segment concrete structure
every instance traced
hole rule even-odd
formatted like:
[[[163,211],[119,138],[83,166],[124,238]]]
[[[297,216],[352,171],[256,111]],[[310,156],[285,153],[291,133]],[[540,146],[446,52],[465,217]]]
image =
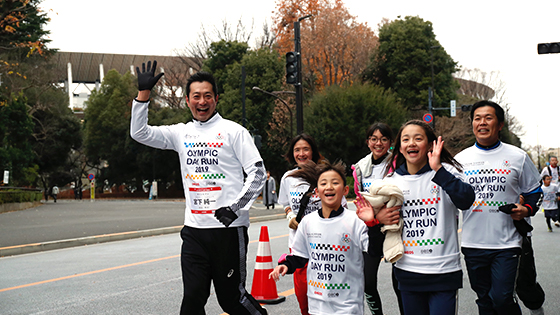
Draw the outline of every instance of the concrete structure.
[[[89,97],[93,89],[98,88],[103,80],[105,73],[112,69],[114,69],[122,75],[128,72],[135,74],[136,66],[140,67],[142,63],[150,61],[157,60],[160,71],[165,72],[164,78],[169,86],[181,86],[188,75],[198,68],[197,64],[193,58],[189,58],[174,56],[136,55],[95,53],[74,52],[57,52],[53,58],[56,64],[60,82],[63,82],[68,93],[69,101],[69,107],[76,112],[82,112],[84,108],[84,103]]]

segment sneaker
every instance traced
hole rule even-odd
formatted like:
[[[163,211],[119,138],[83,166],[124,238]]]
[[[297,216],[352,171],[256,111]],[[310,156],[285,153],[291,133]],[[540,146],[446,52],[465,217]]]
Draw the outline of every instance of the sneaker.
[[[556,222],[554,223],[556,227],[560,227],[560,223],[558,222]]]
[[[548,232],[553,232],[552,228],[548,228]]]

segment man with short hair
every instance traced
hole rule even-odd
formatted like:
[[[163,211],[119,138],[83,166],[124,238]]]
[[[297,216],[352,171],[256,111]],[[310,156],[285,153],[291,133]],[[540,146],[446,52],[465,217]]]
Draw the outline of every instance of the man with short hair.
[[[199,72],[188,78],[186,102],[194,118],[191,122],[165,126],[148,126],[148,110],[150,91],[164,73],[155,76],[157,61],[142,65],[142,72],[137,68],[139,94],[133,102],[130,133],[133,139],[148,146],[161,149],[175,150],[179,155],[186,205],[184,226],[181,232],[182,244],[181,259],[184,293],[180,314],[205,314],[204,307],[210,294],[211,282],[213,282],[219,304],[226,313],[233,314],[268,314],[245,289],[249,218],[248,210],[261,191],[265,178],[265,170],[262,159],[248,131],[237,123],[222,118],[216,110],[218,98],[215,80],[210,73]],[[244,172],[247,176],[244,182]]]
[[[476,198],[470,209],[463,211],[462,247],[471,286],[478,296],[477,303],[480,314],[500,314],[509,315],[522,314],[514,295],[514,291],[518,266],[522,252],[522,237],[514,225],[514,220],[522,220],[526,217],[535,215],[539,209],[542,193],[538,171],[527,154],[522,150],[499,140],[499,133],[504,125],[504,111],[498,104],[488,101],[480,101],[473,105],[471,112],[472,127],[476,140],[475,144],[459,153],[456,158],[463,166],[467,181],[475,188]],[[507,204],[516,204],[510,215],[501,212],[498,208]],[[520,202],[520,195],[523,196],[523,203]],[[543,293],[541,302],[545,302]],[[542,311],[541,304],[537,307]]]
[[[559,173],[560,175],[558,164],[558,160],[556,156],[550,156],[549,161],[549,165],[542,169],[541,174],[541,179],[544,175],[548,175],[551,176],[551,183],[554,184],[559,184]]]

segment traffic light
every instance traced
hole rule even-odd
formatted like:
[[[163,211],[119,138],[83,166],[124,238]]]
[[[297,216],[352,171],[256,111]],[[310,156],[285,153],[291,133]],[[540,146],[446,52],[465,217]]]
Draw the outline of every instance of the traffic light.
[[[470,112],[473,105],[461,105],[461,111],[466,112]]]
[[[560,44],[559,42],[556,42],[552,43],[539,43],[537,47],[538,51],[538,54],[545,54],[556,53],[560,53]]]
[[[287,53],[286,54],[286,83],[296,85],[299,83],[298,80],[298,71],[297,56],[296,52],[289,52]]]

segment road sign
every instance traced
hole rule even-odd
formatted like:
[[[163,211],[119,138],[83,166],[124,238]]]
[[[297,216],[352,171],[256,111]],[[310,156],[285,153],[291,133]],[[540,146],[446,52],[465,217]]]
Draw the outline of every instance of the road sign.
[[[451,100],[450,103],[450,115],[451,117],[455,117],[456,115],[456,100]]]
[[[89,180],[93,180],[95,177],[96,176],[92,173],[90,173],[89,175],[88,173],[88,178]]]
[[[5,185],[9,183],[9,170],[5,170],[4,173],[3,184],[5,184]]]
[[[425,115],[424,113],[423,119],[425,122],[429,124],[430,123],[433,121],[433,117],[432,114],[426,113]]]

